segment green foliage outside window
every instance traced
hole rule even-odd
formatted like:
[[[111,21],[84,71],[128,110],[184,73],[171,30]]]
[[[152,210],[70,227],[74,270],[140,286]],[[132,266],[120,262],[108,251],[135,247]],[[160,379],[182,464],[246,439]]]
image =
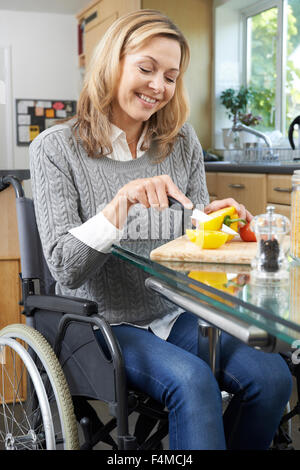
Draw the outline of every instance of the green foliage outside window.
[[[251,25],[252,29],[251,46],[251,66],[249,87],[252,92],[251,111],[262,116],[261,122],[259,126],[260,130],[271,130],[275,128],[275,104],[276,82],[277,78],[276,71],[277,24],[277,8],[272,8],[252,17]],[[290,0],[288,7],[287,48],[286,79],[286,125],[288,126],[295,112],[295,103],[300,103],[300,90],[294,84],[295,77],[300,79],[300,69],[290,57],[292,53],[300,44],[300,0]]]

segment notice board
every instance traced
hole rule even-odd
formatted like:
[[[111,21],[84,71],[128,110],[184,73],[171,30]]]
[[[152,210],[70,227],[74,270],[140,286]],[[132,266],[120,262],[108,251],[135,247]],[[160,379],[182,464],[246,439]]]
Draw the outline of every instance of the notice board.
[[[76,114],[76,101],[68,100],[56,100],[34,99],[16,99],[16,123],[17,131],[16,133],[18,146],[28,146],[36,136],[40,134],[44,130],[56,124],[61,120],[71,117]]]

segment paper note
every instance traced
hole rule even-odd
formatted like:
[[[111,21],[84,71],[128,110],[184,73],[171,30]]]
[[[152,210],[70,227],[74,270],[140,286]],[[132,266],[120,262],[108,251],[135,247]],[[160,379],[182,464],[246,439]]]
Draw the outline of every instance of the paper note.
[[[23,125],[29,125],[31,122],[31,115],[27,114],[25,115],[18,115],[18,124]]]
[[[27,101],[23,100],[25,101],[19,101],[18,104],[18,113],[21,114],[27,114],[28,112],[28,107],[33,107],[34,105],[34,101],[26,100]]]
[[[39,135],[40,131],[40,127],[37,125],[33,125],[29,126],[29,136],[31,142],[35,137],[37,137]]]
[[[21,125],[22,126],[18,126],[18,130],[19,142],[23,143],[27,143],[30,142],[29,133],[29,126],[25,126]]]

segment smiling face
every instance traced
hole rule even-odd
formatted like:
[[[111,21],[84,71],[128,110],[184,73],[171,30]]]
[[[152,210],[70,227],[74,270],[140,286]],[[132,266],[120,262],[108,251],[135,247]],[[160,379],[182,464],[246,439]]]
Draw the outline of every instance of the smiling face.
[[[117,94],[112,107],[112,119],[114,124],[121,128],[125,129],[129,126],[142,126],[143,122],[147,121],[153,114],[163,107],[170,101],[174,94],[176,85],[176,80],[179,74],[181,51],[179,43],[174,39],[158,36],[151,39],[143,46],[132,53],[125,55],[121,62],[121,70]]]

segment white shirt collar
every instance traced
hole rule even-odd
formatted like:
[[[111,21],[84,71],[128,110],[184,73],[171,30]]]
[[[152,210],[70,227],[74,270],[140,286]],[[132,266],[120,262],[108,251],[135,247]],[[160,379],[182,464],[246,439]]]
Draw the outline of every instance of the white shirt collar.
[[[111,123],[110,126],[111,130],[110,139],[111,137],[111,141],[112,145],[122,134],[125,134],[123,130],[119,128],[115,125]]]
[[[111,134],[110,136],[112,145],[114,145],[119,139],[119,141],[124,143],[124,141],[125,141],[127,145],[126,136],[126,135],[124,131],[112,123],[110,124],[111,128]],[[138,141],[137,146],[137,150],[140,150],[140,148],[143,142],[146,133],[148,128],[148,123],[145,123],[142,133]]]

